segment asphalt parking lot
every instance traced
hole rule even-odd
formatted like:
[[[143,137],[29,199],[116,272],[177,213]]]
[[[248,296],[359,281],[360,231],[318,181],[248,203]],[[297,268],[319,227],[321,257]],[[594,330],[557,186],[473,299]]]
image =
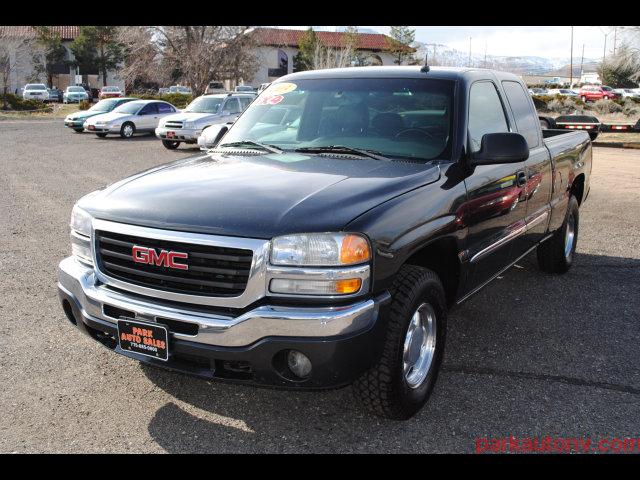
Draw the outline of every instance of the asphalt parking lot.
[[[70,326],[57,300],[56,266],[69,252],[68,222],[76,198],[127,175],[196,152],[183,149],[168,151],[152,136],[124,140],[76,134],[64,128],[61,121],[0,121],[0,243],[3,247],[0,266],[0,452],[115,452],[312,453],[473,452],[475,438],[508,436],[611,437],[640,437],[640,322],[640,150],[595,148],[591,193],[582,210],[576,265],[565,277],[540,274],[533,254],[451,314],[444,365],[430,403],[414,418],[404,423],[375,418],[361,410],[348,389],[323,392],[286,392],[214,383],[142,366],[134,361],[114,354]]]

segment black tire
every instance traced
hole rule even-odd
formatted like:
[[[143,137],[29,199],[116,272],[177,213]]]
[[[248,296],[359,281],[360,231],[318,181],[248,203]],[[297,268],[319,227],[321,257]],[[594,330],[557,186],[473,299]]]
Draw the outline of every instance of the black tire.
[[[125,122],[121,127],[120,134],[121,138],[125,139],[129,139],[132,138],[135,133],[135,125],[131,122]],[[127,127],[131,127],[130,129]]]
[[[433,271],[413,265],[404,265],[398,273],[391,289],[392,298],[382,354],[376,365],[362,375],[353,385],[355,395],[365,408],[374,414],[386,418],[398,420],[408,419],[418,412],[428,399],[435,384],[442,360],[446,333],[446,321],[447,315],[445,293],[439,278]],[[434,355],[425,378],[413,388],[407,382],[403,369],[403,353],[405,337],[413,315],[422,304],[429,304],[435,314],[436,336]]]
[[[172,150],[179,148],[180,142],[178,141],[162,140],[162,143],[165,148]]]
[[[599,132],[597,131],[589,131],[589,134],[591,141],[595,141],[597,138],[599,134]]]
[[[83,133],[84,129],[80,128],[74,128],[73,130],[77,133]]]
[[[105,133],[96,133],[96,135],[100,138],[104,138],[108,135]]]
[[[546,273],[564,273],[568,271],[573,263],[578,239],[579,227],[579,207],[577,199],[572,195],[569,200],[564,222],[561,227],[555,232],[551,238],[540,244],[537,248],[537,256],[539,268]],[[571,247],[566,250],[568,236],[567,232],[569,229],[573,231],[573,235],[571,243]]]
[[[587,98],[586,96],[582,96],[581,99],[585,104],[587,102]]]

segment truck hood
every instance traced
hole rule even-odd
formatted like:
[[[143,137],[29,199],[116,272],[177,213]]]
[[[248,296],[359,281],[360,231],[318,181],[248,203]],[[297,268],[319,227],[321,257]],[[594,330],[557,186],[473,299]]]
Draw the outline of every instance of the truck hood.
[[[195,156],[151,169],[118,182],[97,193],[80,200],[79,206],[100,219],[143,226],[201,233],[268,239],[282,234],[308,232],[339,231],[349,222],[366,211],[394,197],[437,180],[441,169],[434,163],[389,162],[364,158],[313,156],[290,153],[257,155],[212,154]]]
[[[179,113],[167,116],[162,119],[162,126],[167,122],[172,121],[189,122],[204,123],[210,120],[215,119],[221,116],[218,114],[208,113],[186,112]]]

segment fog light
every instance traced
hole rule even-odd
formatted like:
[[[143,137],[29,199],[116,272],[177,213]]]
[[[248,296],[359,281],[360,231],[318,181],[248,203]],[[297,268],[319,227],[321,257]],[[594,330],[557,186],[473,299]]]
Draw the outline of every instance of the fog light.
[[[300,352],[295,350],[290,350],[287,356],[287,363],[289,368],[293,374],[300,378],[306,378],[310,374],[312,367],[311,363],[307,356]]]

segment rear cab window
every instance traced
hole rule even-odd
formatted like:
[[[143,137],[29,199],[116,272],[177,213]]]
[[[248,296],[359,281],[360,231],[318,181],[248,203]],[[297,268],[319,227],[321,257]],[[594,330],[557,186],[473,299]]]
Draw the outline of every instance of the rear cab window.
[[[517,130],[527,141],[529,148],[536,148],[539,144],[539,122],[532,103],[529,96],[525,92],[521,84],[517,82],[504,80],[502,84],[506,94],[507,101],[510,107],[514,117]]]

